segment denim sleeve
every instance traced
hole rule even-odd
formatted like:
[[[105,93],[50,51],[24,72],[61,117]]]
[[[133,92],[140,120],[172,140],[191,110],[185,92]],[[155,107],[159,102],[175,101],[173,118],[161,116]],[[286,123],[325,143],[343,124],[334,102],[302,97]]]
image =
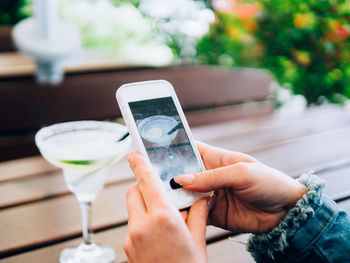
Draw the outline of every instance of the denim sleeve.
[[[292,262],[306,263],[341,262],[350,262],[350,219],[346,212],[339,210],[338,206],[327,196],[322,194],[322,189],[324,185],[324,181],[312,174],[304,174],[298,180],[308,187],[308,193],[304,195],[288,213],[278,226],[268,233],[254,234],[250,236],[247,248],[256,261],[260,263],[269,262],[281,262],[285,263]]]

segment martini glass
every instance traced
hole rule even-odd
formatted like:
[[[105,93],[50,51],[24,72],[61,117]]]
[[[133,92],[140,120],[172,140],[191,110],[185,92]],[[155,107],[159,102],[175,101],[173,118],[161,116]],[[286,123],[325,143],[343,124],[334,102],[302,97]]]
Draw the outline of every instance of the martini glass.
[[[60,262],[65,263],[102,263],[113,262],[115,259],[115,253],[113,249],[107,246],[96,244],[93,238],[93,233],[90,227],[90,212],[92,204],[103,187],[108,174],[108,167],[114,163],[118,162],[128,151],[131,144],[130,136],[120,141],[119,140],[127,131],[126,127],[119,124],[97,121],[75,121],[56,124],[40,129],[35,136],[35,142],[44,158],[51,163],[63,169],[63,174],[69,190],[73,192],[77,198],[80,204],[82,216],[82,224],[83,242],[79,247],[64,249],[61,253]]]

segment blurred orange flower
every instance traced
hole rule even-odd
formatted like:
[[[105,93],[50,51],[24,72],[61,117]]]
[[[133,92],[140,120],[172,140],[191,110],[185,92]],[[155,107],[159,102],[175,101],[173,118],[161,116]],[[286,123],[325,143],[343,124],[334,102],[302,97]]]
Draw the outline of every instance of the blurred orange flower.
[[[309,52],[300,50],[292,50],[292,55],[297,62],[301,65],[305,67],[306,67],[311,64],[311,60]]]
[[[243,27],[249,32],[255,32],[257,30],[258,26],[256,22],[256,21],[249,19],[245,20],[243,20],[242,23]]]
[[[311,13],[297,13],[299,14],[295,14],[294,19],[294,26],[298,28],[303,29],[307,27],[311,27],[314,25],[315,19],[313,14]]]

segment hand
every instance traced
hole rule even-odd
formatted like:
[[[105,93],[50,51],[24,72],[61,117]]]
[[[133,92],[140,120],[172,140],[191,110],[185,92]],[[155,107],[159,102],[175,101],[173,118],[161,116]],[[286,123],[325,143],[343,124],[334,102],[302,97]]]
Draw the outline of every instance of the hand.
[[[130,188],[127,193],[127,206],[129,218],[128,225],[128,233],[124,243],[124,248],[128,258],[128,262],[135,262],[139,263],[146,262],[207,262],[205,236],[207,219],[209,208],[208,203],[208,199],[202,199],[196,202],[187,213],[187,211],[180,213],[171,202],[160,179],[152,170],[148,164],[139,153],[130,153],[128,157],[129,164],[137,179],[137,183]]]
[[[306,187],[290,177],[279,171],[264,165],[252,157],[245,154],[223,150],[201,143],[197,143],[198,148],[204,163],[208,171],[201,173],[180,175],[174,178],[177,183],[182,184],[185,189],[201,192],[205,192],[215,190],[216,199],[209,215],[208,223],[229,230],[237,232],[265,232],[269,231],[273,228],[283,219],[287,212],[307,191]]]

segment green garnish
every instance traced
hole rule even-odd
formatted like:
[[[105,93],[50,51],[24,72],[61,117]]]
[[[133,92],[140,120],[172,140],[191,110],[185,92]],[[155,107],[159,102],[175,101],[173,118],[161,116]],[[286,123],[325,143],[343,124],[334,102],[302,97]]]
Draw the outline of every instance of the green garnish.
[[[93,163],[93,161],[91,160],[60,160],[61,163],[69,164],[78,165],[89,165]]]

